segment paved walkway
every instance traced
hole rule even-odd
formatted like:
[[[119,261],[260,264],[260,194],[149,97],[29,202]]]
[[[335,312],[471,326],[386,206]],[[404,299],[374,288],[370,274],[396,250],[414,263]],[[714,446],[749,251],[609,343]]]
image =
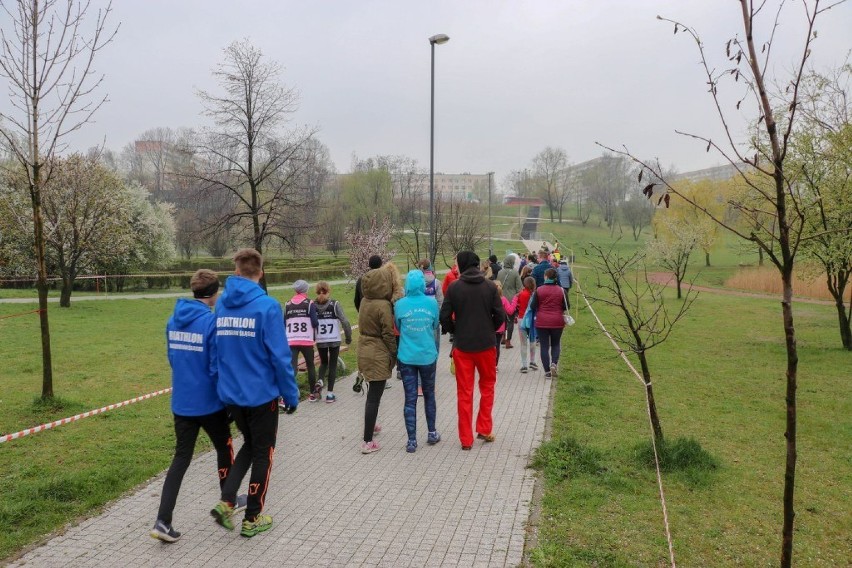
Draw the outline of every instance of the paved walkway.
[[[365,399],[351,390],[352,378],[342,379],[336,389],[339,401],[332,405],[302,403],[295,415],[280,417],[278,447],[265,511],[274,517],[273,529],[248,540],[215,524],[208,511],[219,499],[213,452],[198,456],[186,475],[175,513],[175,528],[184,534],[176,544],[164,544],[147,536],[156,516],[163,475],[109,506],[102,515],[82,522],[18,559],[12,566],[54,567],[65,566],[201,567],[266,565],[299,566],[516,566],[521,564],[534,484],[534,471],[527,468],[530,455],[542,440],[552,381],[545,380],[542,372],[519,374],[520,348],[502,351],[494,411],[496,442],[488,444],[477,441],[471,451],[461,451],[457,435],[455,382],[449,372],[448,346],[444,335],[438,373],[438,428],[444,439],[436,446],[425,445],[426,429],[421,401],[418,405],[418,438],[422,445],[414,455],[405,453],[406,435],[402,413],[403,391],[401,382],[392,378],[393,387],[384,393],[379,415],[384,431],[376,438],[383,445],[380,452],[364,456],[359,451]]]

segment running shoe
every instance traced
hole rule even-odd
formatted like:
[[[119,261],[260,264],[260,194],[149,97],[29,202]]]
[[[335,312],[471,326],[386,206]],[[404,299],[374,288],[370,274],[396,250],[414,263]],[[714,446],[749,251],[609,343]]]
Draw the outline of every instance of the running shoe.
[[[558,367],[557,363],[552,363],[550,367],[551,375],[555,377],[556,376],[558,375]]]
[[[412,453],[416,452],[417,446],[417,441],[415,440],[408,440],[406,448],[407,453]]]
[[[550,371],[546,371],[544,377],[546,379],[550,379],[552,378],[552,374]]]
[[[211,516],[213,516],[216,522],[228,530],[233,530],[234,526],[231,517],[233,513],[233,507],[228,503],[224,501],[220,501],[210,512]]]
[[[427,443],[430,445],[434,445],[440,442],[441,438],[440,434],[436,431],[432,432],[428,432]]]
[[[329,394],[328,392],[325,398],[325,402],[330,404],[336,402],[336,396],[335,394],[330,392]]]
[[[520,373],[524,374],[528,373],[528,368],[526,367],[521,367],[520,369]]]
[[[537,364],[533,362],[529,364],[529,369],[535,371],[539,370],[539,368]]]
[[[244,537],[252,537],[260,533],[271,529],[274,521],[270,515],[260,514],[252,522],[247,519],[243,520],[240,535]]]
[[[364,442],[361,446],[361,454],[368,454],[376,452],[380,450],[380,445],[375,441],[368,442]]]
[[[491,434],[483,434],[479,433],[481,434],[477,434],[477,438],[483,440],[488,443],[493,442],[495,441],[496,437],[493,433]]]
[[[308,402],[317,402],[318,398],[316,394],[312,393],[311,393],[308,398]]]
[[[181,534],[180,532],[174,530],[170,524],[158,519],[150,532],[150,537],[170,543],[176,542],[180,538]]]
[[[376,424],[374,427],[374,434],[378,434],[381,433],[382,429],[382,427],[380,424]]]

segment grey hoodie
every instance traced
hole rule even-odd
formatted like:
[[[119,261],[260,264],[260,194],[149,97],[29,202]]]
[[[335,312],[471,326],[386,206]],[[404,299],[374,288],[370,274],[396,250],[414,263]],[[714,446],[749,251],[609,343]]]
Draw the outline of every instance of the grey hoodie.
[[[515,255],[508,255],[504,260],[504,268],[499,271],[496,280],[500,282],[503,287],[503,296],[511,301],[519,292],[523,286],[520,276],[514,266],[515,262]]]

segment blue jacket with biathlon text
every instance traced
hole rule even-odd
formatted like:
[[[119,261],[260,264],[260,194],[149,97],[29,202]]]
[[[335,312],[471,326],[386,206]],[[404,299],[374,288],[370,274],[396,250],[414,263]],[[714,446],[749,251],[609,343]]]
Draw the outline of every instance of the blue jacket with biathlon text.
[[[229,276],[225,283],[224,290],[216,305],[216,334],[219,377],[218,394],[224,403],[244,407],[260,406],[281,396],[286,404],[293,407],[298,406],[299,392],[291,363],[291,353],[285,332],[282,308],[278,301],[271,297],[254,281],[238,276]]]
[[[398,360],[403,363],[411,365],[430,365],[436,361],[438,354],[435,338],[435,333],[439,326],[439,308],[434,296],[425,295],[425,276],[418,268],[408,273],[405,283],[405,296],[397,301],[394,307],[395,324],[400,333],[400,340],[397,355]]]
[[[182,416],[202,416],[214,413],[225,408],[217,393],[217,368],[215,326],[215,317],[207,305],[198,300],[182,298],[177,300],[174,312],[166,325],[167,353],[172,370],[172,386],[171,409],[174,414]]]

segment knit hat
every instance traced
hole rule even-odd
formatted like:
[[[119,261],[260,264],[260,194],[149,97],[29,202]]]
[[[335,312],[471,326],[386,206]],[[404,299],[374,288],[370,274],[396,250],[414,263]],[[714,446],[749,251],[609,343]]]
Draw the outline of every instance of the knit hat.
[[[459,272],[463,272],[467,269],[474,266],[478,268],[481,261],[474,251],[460,251],[457,256],[457,263],[459,270]]]
[[[298,293],[302,294],[306,294],[309,288],[308,283],[304,280],[300,279],[295,281],[293,285],[293,289]]]
[[[382,257],[378,255],[374,255],[369,258],[368,265],[370,269],[377,269],[381,267],[383,263]]]

